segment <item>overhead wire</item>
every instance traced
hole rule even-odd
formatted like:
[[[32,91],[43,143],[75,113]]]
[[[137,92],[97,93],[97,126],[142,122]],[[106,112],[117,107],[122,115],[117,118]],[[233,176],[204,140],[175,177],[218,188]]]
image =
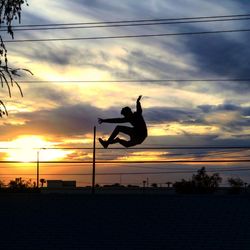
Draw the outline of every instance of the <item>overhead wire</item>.
[[[208,31],[190,32],[170,33],[147,34],[133,35],[128,35],[108,36],[101,36],[83,37],[79,37],[59,38],[54,38],[34,39],[4,40],[5,43],[16,43],[37,42],[47,42],[68,41],[74,41],[95,40],[99,40],[120,39],[140,38],[159,37],[177,36],[196,35],[203,35],[216,34],[229,33],[250,32],[250,29],[236,29],[232,30],[222,30]]]
[[[19,31],[35,31],[54,30],[83,29],[104,28],[108,28],[129,27],[146,26],[165,25],[184,24],[203,23],[220,22],[237,21],[250,20],[250,17],[245,17],[243,18],[236,18],[222,19],[202,20],[181,21],[161,22],[157,22],[137,23],[115,24],[97,25],[87,25],[81,26],[84,24],[77,26],[78,25],[71,26],[73,25],[67,26],[59,26],[49,27],[19,28],[14,28],[13,30],[14,32]],[[0,29],[0,31],[8,31],[8,29]]]
[[[77,25],[89,25],[108,24],[115,24],[130,23],[134,23],[153,22],[174,21],[190,20],[209,19],[231,18],[237,18],[250,17],[250,14],[234,14],[232,15],[222,15],[204,16],[190,17],[170,18],[165,18],[145,19],[136,19],[126,20],[106,21],[86,22],[63,23],[59,23],[37,24],[16,25],[12,25],[12,28],[23,27],[41,27],[48,26],[46,27],[55,26],[59,26],[72,25],[70,26]],[[9,28],[6,26],[2,26],[2,28]]]
[[[208,149],[243,149],[250,150],[250,145],[246,146],[242,145],[243,146],[172,146],[152,147],[133,147],[129,148],[119,147],[114,147],[108,148],[111,150],[172,150],[182,150],[184,149],[189,150]],[[37,150],[73,150],[71,149],[80,150],[93,150],[93,147],[38,147],[33,147],[35,148],[30,148],[28,149]],[[23,149],[26,147],[0,147],[0,150],[12,150]],[[97,147],[96,150],[106,150],[105,148],[101,147]]]
[[[223,79],[217,78],[213,78],[215,79],[133,79],[103,80],[54,80],[56,81],[50,80],[30,80],[24,81],[26,80],[20,80],[19,83],[145,83],[150,82],[154,83],[173,82],[250,82],[250,78],[221,78]]]
[[[235,160],[231,159],[219,160],[172,160],[131,160],[127,161],[123,160],[99,160],[94,163],[99,164],[160,164],[181,163],[246,163],[250,162],[250,161],[249,157],[248,159],[241,159]],[[94,162],[92,160],[78,161],[67,160],[63,161],[44,161],[42,160],[38,162],[41,164],[59,164],[57,163],[66,164],[90,164]],[[5,161],[0,161],[0,164],[4,164],[29,163],[37,163],[37,161],[26,161],[28,162],[22,161],[15,161],[7,160]]]
[[[107,173],[106,172],[100,173],[96,173],[96,176],[104,176],[131,175],[150,175],[169,174],[185,174],[192,173],[190,174],[197,172],[197,170],[185,171],[179,170],[181,171],[167,171],[147,172],[127,172]],[[92,173],[73,173],[69,174],[65,173],[62,174],[58,173],[51,174],[43,173],[43,175],[54,176],[92,176]],[[226,169],[222,170],[218,169],[211,170],[207,169],[206,172],[235,172],[250,171],[250,168],[242,168],[238,169]],[[17,173],[15,174],[8,174],[8,176],[15,176],[13,175],[20,176],[28,176],[26,175],[32,176],[36,176],[36,174],[32,173],[25,173],[27,174],[21,173]],[[0,174],[0,176],[7,175],[5,174]]]

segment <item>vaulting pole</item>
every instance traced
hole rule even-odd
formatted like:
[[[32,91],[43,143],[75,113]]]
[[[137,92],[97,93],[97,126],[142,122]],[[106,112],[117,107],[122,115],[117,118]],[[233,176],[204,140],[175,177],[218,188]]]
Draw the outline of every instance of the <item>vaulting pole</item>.
[[[92,180],[92,193],[94,196],[95,192],[95,171],[96,155],[96,126],[94,126],[94,131],[93,146],[93,165]]]

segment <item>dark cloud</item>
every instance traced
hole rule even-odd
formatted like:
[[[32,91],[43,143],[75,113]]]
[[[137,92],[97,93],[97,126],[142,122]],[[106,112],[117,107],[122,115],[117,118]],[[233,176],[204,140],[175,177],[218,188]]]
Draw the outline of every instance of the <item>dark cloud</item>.
[[[91,133],[95,124],[97,124],[97,118],[106,116],[109,117],[114,117],[119,116],[119,112],[117,112],[111,109],[105,111],[92,106],[87,104],[82,104],[80,105],[69,105],[61,106],[58,108],[47,110],[46,109],[33,112],[21,112],[16,115],[15,118],[25,120],[25,123],[21,125],[13,125],[6,123],[1,127],[3,138],[5,135],[10,135],[14,136],[25,134],[39,134],[57,136],[66,136],[81,135]]]
[[[200,146],[222,146],[220,147],[227,146],[249,146],[249,136],[241,137],[223,138],[222,138],[218,135],[191,135],[181,134],[183,135],[169,136],[153,136],[147,139],[146,143],[152,146],[167,146],[171,147],[176,146],[190,146],[194,145],[199,147]],[[187,152],[186,150],[183,152]]]
[[[2,134],[10,134],[15,136],[19,134],[42,134],[58,136],[74,136],[87,134],[92,132],[94,126],[97,122],[97,117],[106,118],[120,117],[120,109],[112,108],[105,110],[84,103],[77,105],[67,105],[48,110],[43,110],[32,112],[22,113],[18,113],[15,118],[26,121],[23,125],[14,125],[6,124],[1,127]],[[145,119],[148,124],[156,124],[176,122],[184,125],[194,125],[217,126],[223,131],[237,134],[245,128],[250,126],[250,119],[244,117],[250,113],[250,107],[241,107],[228,104],[215,106],[200,106],[199,108],[189,109],[155,107],[144,109],[144,115]],[[230,115],[228,112],[234,111],[239,119],[228,120],[220,119],[221,114]],[[114,128],[115,124],[103,124],[101,128],[102,133],[109,133]],[[206,119],[209,114],[213,114],[212,119]],[[185,133],[185,128],[181,131],[188,136],[191,136],[192,134]]]
[[[52,110],[44,110],[31,113],[21,113],[16,116],[21,118],[27,120],[26,125],[25,123],[24,128],[28,128],[32,130],[35,129],[39,130],[41,134],[51,134],[68,135],[66,136],[73,135],[77,135],[87,133],[93,130],[93,126],[96,122],[97,118],[100,113],[100,110],[94,107],[87,105],[76,105],[72,106],[62,106],[59,108]]]
[[[14,48],[12,51],[16,51],[18,54],[22,54],[24,56],[28,58],[33,62],[36,61],[49,64],[55,64],[59,66],[66,66],[70,65],[77,66],[82,64],[87,61],[92,60],[96,58],[97,54],[92,52],[88,49],[82,49],[80,54],[76,47],[74,46],[67,45],[61,46],[55,46],[51,43],[46,43],[48,44],[30,44],[30,47],[21,51]]]
[[[191,109],[177,108],[160,108],[158,107],[144,110],[145,117],[149,123],[165,123],[176,122],[184,126],[182,133],[186,134],[185,129],[185,125],[195,125],[214,126],[219,127],[221,131],[222,136],[224,132],[235,134],[242,132],[247,128],[250,127],[250,119],[247,117],[250,111],[248,107],[242,107],[231,104],[225,104],[221,105],[207,105],[199,106],[196,108]]]
[[[195,117],[197,120],[198,114],[197,110],[195,109],[191,110],[193,109],[169,108],[165,108],[157,107],[155,108],[145,109],[144,114],[145,114],[145,118],[151,123],[171,122],[187,122],[193,120]]]
[[[199,107],[202,111],[203,112],[202,123],[212,125],[212,124],[220,126],[221,130],[224,131],[228,132],[235,133],[243,132],[246,128],[250,127],[250,119],[247,117],[249,113],[249,107],[242,107],[232,104],[224,104],[222,105],[207,105],[199,106]],[[213,116],[214,120],[209,119],[209,122],[206,118],[206,116],[210,114],[214,115]],[[228,119],[229,116],[230,118],[230,113],[235,115],[231,118],[233,119]],[[225,116],[221,119],[221,115]]]
[[[199,70],[200,74],[205,76],[208,78],[231,78],[235,79],[244,78],[249,78],[249,70],[250,64],[249,60],[250,54],[249,42],[250,37],[250,33],[236,33],[232,34],[227,34],[199,36],[195,36],[186,38],[184,43],[187,51],[193,55],[194,59],[194,63],[195,67]],[[231,82],[226,83],[222,82],[217,82],[217,88],[226,91],[233,91],[236,93],[244,93],[245,91],[250,92],[250,83],[244,82]],[[230,26],[224,29],[232,29]],[[240,28],[247,28],[247,26],[239,27]],[[214,27],[213,30],[217,30]]]
[[[69,105],[69,94],[67,91],[63,90],[59,87],[53,86],[54,85],[44,83],[42,86],[37,83],[32,84],[34,85],[29,86],[28,92],[26,96],[26,98],[28,98],[32,100],[36,100],[38,102],[47,102],[51,103],[51,102],[62,105]]]
[[[204,113],[208,113],[220,111],[242,111],[246,109],[239,106],[232,104],[223,104],[221,105],[201,105],[197,107],[200,108]]]
[[[153,76],[153,78],[157,76],[158,79],[165,78],[163,77],[168,78],[169,75],[176,75],[180,70],[179,66],[174,64],[163,55],[159,56],[160,55],[156,56],[153,52],[146,52],[141,49],[137,48],[139,49],[134,49],[128,52],[127,56],[122,58],[120,58],[120,61],[126,65],[127,65],[128,72],[124,73],[131,77],[131,72],[135,72],[132,74],[135,75],[140,79],[141,78],[146,78],[142,75],[144,74],[149,74]]]

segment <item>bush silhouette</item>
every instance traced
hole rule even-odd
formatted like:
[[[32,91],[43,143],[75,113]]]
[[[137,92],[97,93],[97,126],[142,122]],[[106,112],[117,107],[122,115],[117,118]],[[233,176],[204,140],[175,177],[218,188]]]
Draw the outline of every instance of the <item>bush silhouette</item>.
[[[158,187],[157,183],[152,183],[151,186],[153,188],[157,188]]]
[[[192,180],[188,180],[188,181],[184,179],[183,179],[179,182],[175,182],[173,185],[174,188],[177,193],[187,194],[190,193],[194,193],[195,191],[195,186]]]
[[[0,180],[0,189],[3,189],[5,186],[4,182]]]
[[[244,182],[241,178],[237,177],[235,178],[228,178],[228,182],[230,186],[230,191],[228,192],[235,194],[237,194],[241,192],[243,188],[244,184]]]
[[[46,181],[43,177],[42,179],[40,179],[41,186],[43,189],[45,182],[46,184]]]
[[[21,178],[16,178],[15,180],[11,180],[8,185],[8,187],[10,190],[17,191],[24,191],[32,189],[33,187],[31,180],[27,181],[26,181]]]

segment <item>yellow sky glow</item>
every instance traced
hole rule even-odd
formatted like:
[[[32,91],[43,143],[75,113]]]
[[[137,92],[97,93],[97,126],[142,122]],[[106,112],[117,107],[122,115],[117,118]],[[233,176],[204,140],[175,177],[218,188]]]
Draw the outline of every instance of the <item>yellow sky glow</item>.
[[[51,149],[47,150],[43,150],[43,148],[52,147],[54,146],[54,144],[50,142],[46,141],[47,140],[40,136],[22,136],[10,142],[4,143],[5,147],[8,145],[7,147],[9,148],[13,148],[15,149],[8,150],[4,150],[7,154],[8,155],[5,159],[5,160],[10,161],[15,161],[28,162],[35,161],[37,160],[37,156],[38,148],[42,148],[39,151],[39,160],[42,161],[58,160],[63,158],[67,156],[69,154],[73,152],[71,151],[59,150]]]

